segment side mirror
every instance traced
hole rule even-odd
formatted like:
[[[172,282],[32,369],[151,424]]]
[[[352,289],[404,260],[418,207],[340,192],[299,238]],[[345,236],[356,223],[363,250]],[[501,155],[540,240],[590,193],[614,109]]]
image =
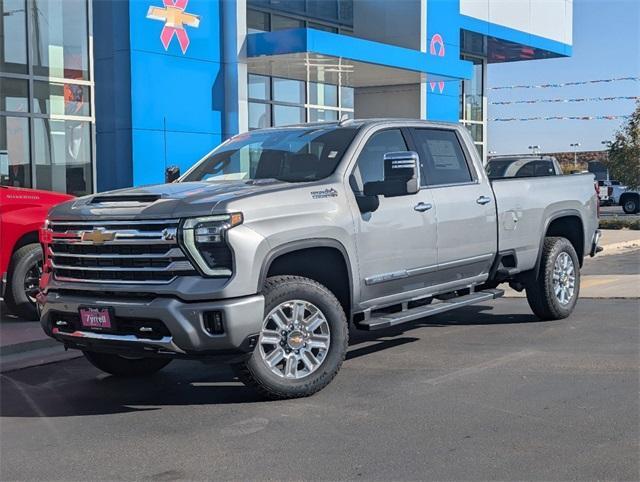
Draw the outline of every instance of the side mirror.
[[[356,202],[361,213],[364,214],[373,212],[377,210],[379,206],[379,200],[377,195],[366,195],[359,190],[358,184],[354,176],[352,174],[349,179],[349,182],[355,197]]]
[[[384,181],[367,182],[364,186],[364,191],[365,195],[382,195],[386,197],[390,197],[416,194],[420,189],[420,178],[419,157],[417,153],[413,151],[402,151],[398,152],[392,152],[385,154],[383,159],[384,165]]]
[[[180,176],[181,175],[179,166],[171,166],[166,168],[165,173],[165,183],[172,183],[177,180]]]

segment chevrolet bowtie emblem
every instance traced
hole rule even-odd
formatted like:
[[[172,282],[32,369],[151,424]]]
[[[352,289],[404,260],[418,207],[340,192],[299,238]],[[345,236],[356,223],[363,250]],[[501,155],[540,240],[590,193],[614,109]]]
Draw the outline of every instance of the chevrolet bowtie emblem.
[[[111,231],[106,231],[103,229],[98,229],[91,231],[83,231],[81,234],[81,241],[86,242],[91,242],[96,245],[100,245],[105,243],[107,241],[111,241],[115,239],[115,232]]]
[[[160,37],[165,50],[169,50],[168,49],[174,34],[177,38],[183,54],[186,52],[190,42],[185,26],[197,28],[200,22],[199,16],[184,12],[189,0],[163,0],[164,7],[151,6],[148,10],[147,18],[166,22],[161,32]]]

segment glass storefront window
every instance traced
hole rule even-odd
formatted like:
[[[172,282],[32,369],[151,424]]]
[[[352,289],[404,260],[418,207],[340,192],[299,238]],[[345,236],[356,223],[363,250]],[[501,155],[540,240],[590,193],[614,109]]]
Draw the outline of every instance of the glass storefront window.
[[[15,73],[19,73],[26,74],[28,70],[27,62],[26,4],[25,0],[2,0],[0,3],[0,13],[2,16],[2,30],[0,34],[1,51],[0,66],[0,72]]]
[[[31,187],[31,170],[29,150],[29,119],[22,117],[10,117],[0,116],[0,184],[5,185],[19,187]]]
[[[338,28],[329,26],[322,24],[312,22],[308,22],[307,28],[313,29],[334,33],[338,33]]]
[[[303,28],[304,26],[304,21],[293,18],[277,15],[271,15],[271,30],[274,31],[290,29]]]
[[[92,191],[91,181],[92,177],[91,146],[91,124],[87,121],[55,120],[37,118],[33,120],[34,130],[34,156],[36,187],[42,189],[64,192],[79,196],[87,194]]]
[[[343,86],[340,88],[341,102],[341,107],[345,108],[354,109],[354,89],[351,87],[347,87]]]
[[[271,114],[270,104],[252,102],[248,102],[248,111],[249,129],[257,129],[261,128],[270,127],[271,123],[270,122]]]
[[[465,123],[465,127],[469,130],[474,141],[475,142],[483,142],[483,124],[479,123]]]
[[[273,77],[273,101],[284,102],[299,104],[303,104],[305,100],[305,89],[304,82],[300,81],[280,78]]]
[[[338,107],[338,89],[336,85],[324,84],[312,82],[309,82],[309,104]]]
[[[466,60],[473,62],[473,73],[471,79],[463,80],[463,110],[464,120],[483,121],[483,63],[482,59],[471,57],[462,57]]]
[[[273,105],[273,126],[281,126],[304,123],[305,119],[305,111],[303,107],[298,107],[278,105]]]
[[[270,100],[270,78],[265,76],[249,74],[248,77],[248,95],[250,99],[265,100]]]
[[[308,16],[315,18],[325,19],[336,22],[338,21],[338,0],[307,0]]]
[[[33,16],[32,61],[34,74],[41,76],[87,80],[89,78],[87,5],[86,0],[33,0]]]
[[[90,116],[89,86],[66,83],[51,83],[35,81],[34,86],[33,112],[37,113],[82,116]]]
[[[334,110],[322,109],[315,109],[311,108],[309,111],[309,122],[315,122],[334,121],[338,120],[338,111]]]
[[[18,79],[2,78],[0,81],[0,110],[3,111],[24,112],[28,112],[28,81]]]
[[[265,32],[270,31],[270,27],[269,14],[264,12],[248,9],[247,12],[247,33],[254,33]]]

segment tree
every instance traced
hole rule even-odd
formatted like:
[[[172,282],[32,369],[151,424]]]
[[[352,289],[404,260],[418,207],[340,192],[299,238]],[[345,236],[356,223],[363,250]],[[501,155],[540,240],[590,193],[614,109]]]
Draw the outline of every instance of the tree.
[[[610,145],[607,166],[613,179],[619,180],[623,184],[635,189],[640,188],[640,101],[638,102],[635,109],[626,123],[615,135],[614,141]]]

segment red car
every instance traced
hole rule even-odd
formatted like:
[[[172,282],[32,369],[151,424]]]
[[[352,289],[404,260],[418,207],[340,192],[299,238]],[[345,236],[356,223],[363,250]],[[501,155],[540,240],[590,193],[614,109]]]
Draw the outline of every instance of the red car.
[[[33,320],[38,318],[35,302],[42,266],[42,251],[39,241],[39,229],[43,226],[49,209],[59,203],[72,199],[69,195],[39,190],[0,186],[0,293],[9,309],[22,318]]]

